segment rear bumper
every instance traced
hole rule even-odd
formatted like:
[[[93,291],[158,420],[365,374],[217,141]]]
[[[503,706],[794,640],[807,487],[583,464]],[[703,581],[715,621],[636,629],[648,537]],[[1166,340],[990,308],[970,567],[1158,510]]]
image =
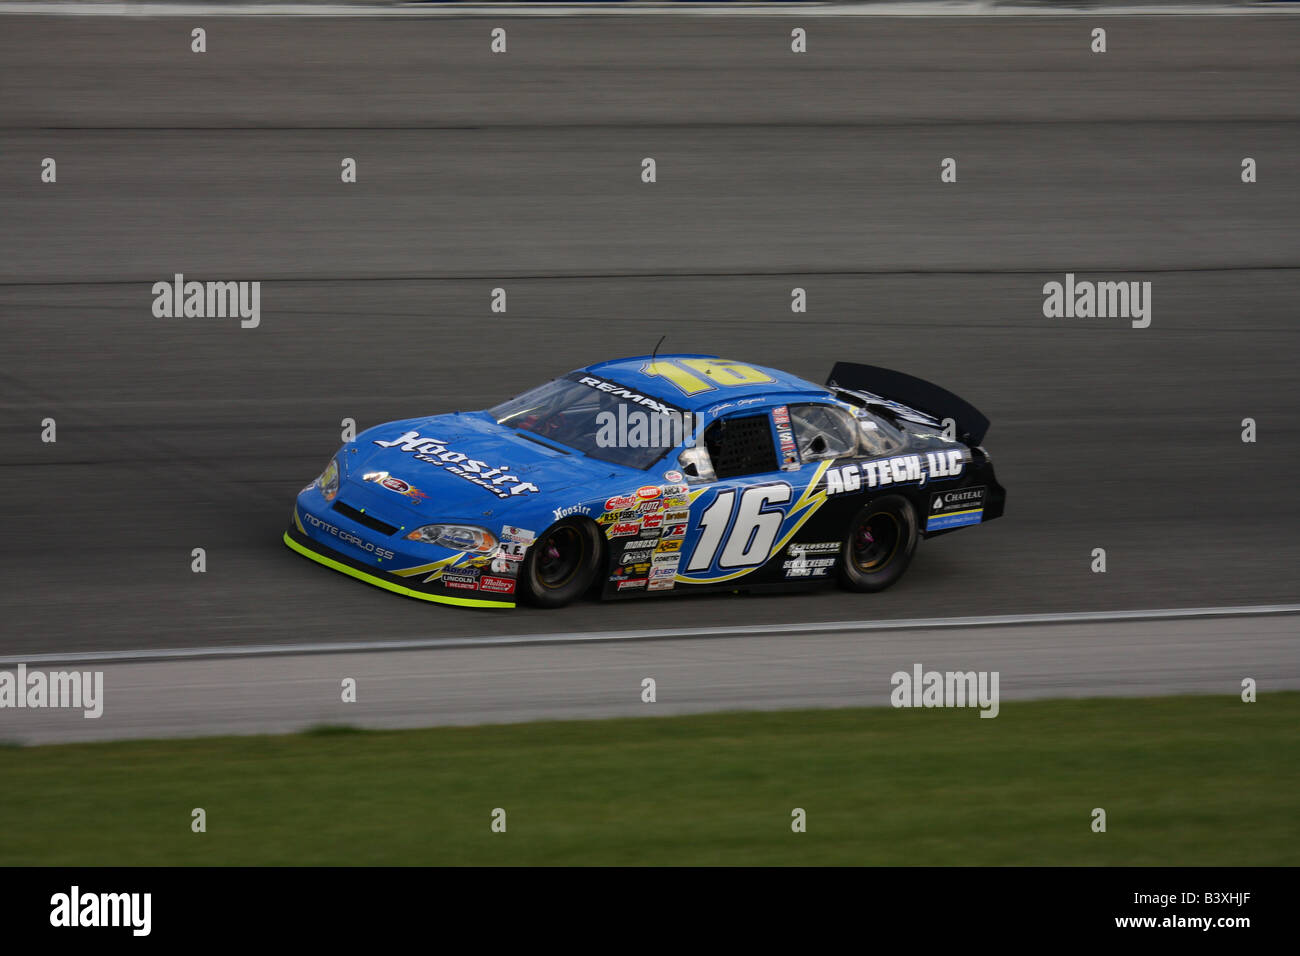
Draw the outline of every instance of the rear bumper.
[[[950,493],[983,490],[984,497],[981,503],[972,502],[965,511],[946,509],[937,514],[926,507],[926,503],[934,498],[936,494],[924,494],[919,496],[918,506],[921,510],[922,520],[922,535],[928,539],[989,522],[1004,515],[1007,492],[995,479],[992,464],[986,460],[970,471],[956,488],[942,488],[937,494],[946,499]]]
[[[414,568],[397,568],[390,572],[363,563],[311,538],[301,527],[296,510],[282,540],[292,550],[320,564],[367,583],[401,595],[431,602],[469,607],[492,608],[514,608],[513,594],[490,598],[479,589],[482,570],[436,568],[430,564]],[[443,582],[441,575],[448,573],[462,583],[462,588],[454,588]],[[468,582],[472,577],[475,581],[471,587]]]
[[[988,467],[988,496],[986,500],[983,519],[986,522],[1003,516],[1007,494],[1004,488],[994,479],[992,466]]]

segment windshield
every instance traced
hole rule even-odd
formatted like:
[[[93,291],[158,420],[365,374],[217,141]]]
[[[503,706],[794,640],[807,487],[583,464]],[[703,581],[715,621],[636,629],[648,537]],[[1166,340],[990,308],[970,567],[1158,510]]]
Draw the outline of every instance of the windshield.
[[[487,411],[500,425],[533,435],[545,441],[578,451],[598,460],[643,470],[656,463],[665,453],[681,444],[689,419],[683,411],[660,399],[649,397],[597,376],[574,373],[568,377],[554,380]]]

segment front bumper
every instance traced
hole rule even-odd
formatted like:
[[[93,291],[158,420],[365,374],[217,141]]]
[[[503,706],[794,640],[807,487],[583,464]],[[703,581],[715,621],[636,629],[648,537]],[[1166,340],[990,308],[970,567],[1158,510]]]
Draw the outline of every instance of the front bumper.
[[[282,541],[291,549],[320,564],[367,583],[405,596],[433,602],[469,607],[496,608],[513,608],[515,580],[509,580],[510,593],[493,593],[488,587],[505,587],[504,579],[492,574],[490,566],[467,563],[463,554],[425,563],[397,560],[383,568],[347,554],[313,537],[302,521],[302,504],[297,503]],[[343,520],[331,515],[337,527]]]

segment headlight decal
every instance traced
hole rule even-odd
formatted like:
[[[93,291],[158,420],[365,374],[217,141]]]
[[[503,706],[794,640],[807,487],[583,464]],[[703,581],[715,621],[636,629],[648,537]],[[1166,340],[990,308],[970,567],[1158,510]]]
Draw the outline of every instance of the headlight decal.
[[[339,487],[339,466],[336,458],[332,458],[318,479],[317,483],[325,499],[331,501],[337,496]]]
[[[463,552],[490,553],[496,549],[498,543],[496,537],[485,529],[473,526],[441,523],[421,526],[405,535],[407,540],[428,544],[432,544]]]

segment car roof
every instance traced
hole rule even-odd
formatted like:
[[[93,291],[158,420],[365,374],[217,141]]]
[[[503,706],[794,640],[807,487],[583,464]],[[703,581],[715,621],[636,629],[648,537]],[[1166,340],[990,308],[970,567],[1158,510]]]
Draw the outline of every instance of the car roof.
[[[709,390],[687,396],[661,374],[653,375],[646,373],[652,359],[658,365],[686,360],[702,359],[726,362],[734,361],[707,354],[675,353],[671,354],[645,355],[616,359],[591,365],[579,371],[606,378],[651,397],[659,398],[688,411],[700,411],[722,403],[744,398],[778,399],[788,401],[811,398],[824,400],[832,396],[827,388],[788,373],[768,367],[741,362],[737,363],[764,373],[773,381],[747,385],[726,385],[714,382]],[[701,373],[690,371],[698,377],[705,378]],[[681,366],[685,372],[690,366]]]

